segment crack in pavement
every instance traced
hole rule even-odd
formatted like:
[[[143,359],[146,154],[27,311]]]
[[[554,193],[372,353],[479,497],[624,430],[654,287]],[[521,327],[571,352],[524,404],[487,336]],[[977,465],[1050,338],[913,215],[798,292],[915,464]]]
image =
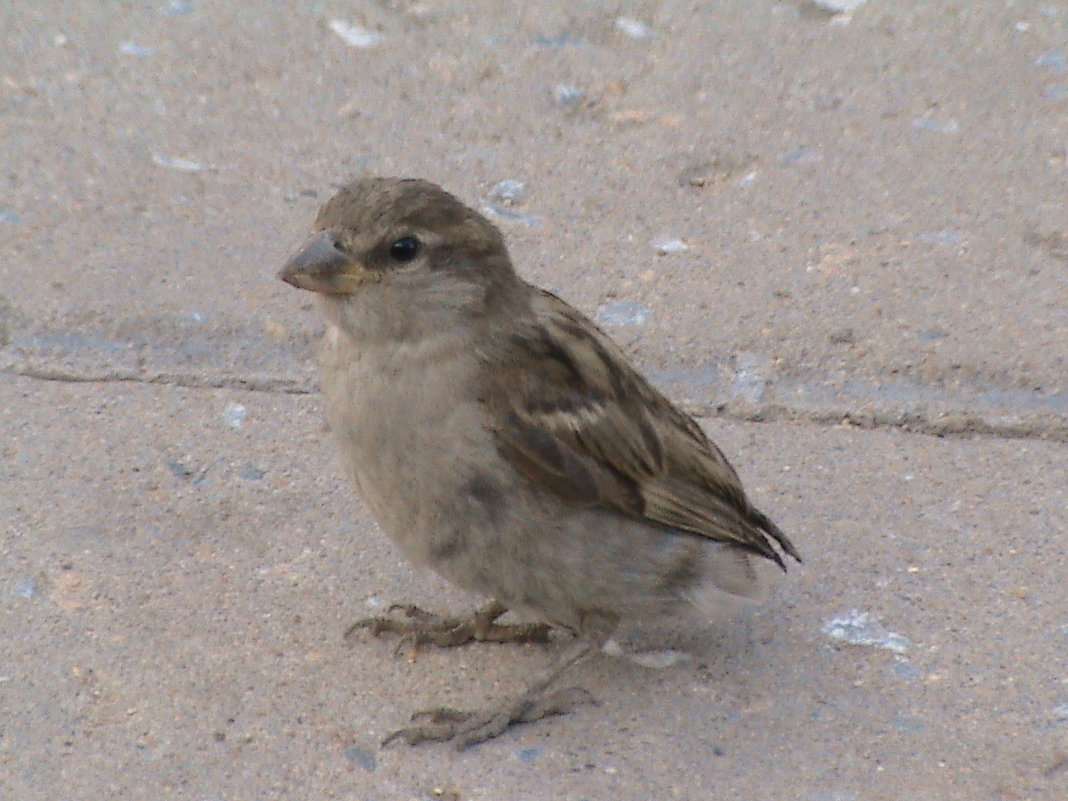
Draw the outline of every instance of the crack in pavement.
[[[769,358],[758,353],[717,354],[698,369],[646,370],[649,379],[688,412],[698,417],[723,417],[745,421],[794,421],[830,425],[846,424],[866,428],[893,428],[939,436],[974,435],[1068,441],[1068,395],[1001,387],[987,388],[961,383],[945,389],[899,379],[865,381],[849,375],[781,374]],[[272,322],[216,321],[193,317],[162,316],[114,321],[89,313],[80,319],[19,326],[0,320],[0,372],[55,382],[127,382],[197,388],[224,388],[306,395],[317,391],[316,347],[321,331],[310,328],[294,331]]]

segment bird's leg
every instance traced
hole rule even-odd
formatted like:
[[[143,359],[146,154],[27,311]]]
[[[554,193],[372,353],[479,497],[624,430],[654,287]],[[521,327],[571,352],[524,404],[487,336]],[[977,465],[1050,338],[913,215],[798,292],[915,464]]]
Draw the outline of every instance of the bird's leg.
[[[400,611],[404,616],[387,615],[365,618],[352,625],[346,633],[346,639],[359,630],[368,629],[374,637],[384,633],[397,633],[402,635],[398,647],[408,643],[415,647],[426,644],[442,647],[453,647],[473,642],[518,643],[538,642],[545,643],[549,641],[550,625],[542,623],[502,624],[495,621],[507,611],[507,607],[499,601],[493,601],[468,616],[446,617],[427,612],[416,606],[396,604],[390,607],[389,612]]]
[[[427,741],[453,741],[457,749],[461,750],[498,736],[513,724],[532,722],[553,715],[564,714],[580,704],[594,702],[592,696],[580,687],[551,691],[550,687],[568,670],[586,659],[599,649],[600,641],[588,639],[578,639],[563,651],[553,663],[533,680],[521,694],[494,707],[468,712],[443,707],[421,711],[412,715],[410,725],[394,732],[383,741],[382,746],[399,739],[411,745]]]

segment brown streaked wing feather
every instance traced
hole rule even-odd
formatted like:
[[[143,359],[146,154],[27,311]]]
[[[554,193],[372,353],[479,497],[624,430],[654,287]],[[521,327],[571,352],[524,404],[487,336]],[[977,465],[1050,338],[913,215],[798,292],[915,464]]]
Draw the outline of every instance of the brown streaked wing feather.
[[[675,408],[628,365],[621,351],[591,323],[552,294],[540,291],[533,297],[534,321],[505,350],[509,369],[494,372],[506,376],[490,397],[505,398],[496,434],[501,452],[524,476],[575,504],[603,505],[634,518],[648,520],[740,546],[784,565],[768,538],[768,534],[795,558],[793,547],[779,530],[748,503],[735,470],[692,419]]]

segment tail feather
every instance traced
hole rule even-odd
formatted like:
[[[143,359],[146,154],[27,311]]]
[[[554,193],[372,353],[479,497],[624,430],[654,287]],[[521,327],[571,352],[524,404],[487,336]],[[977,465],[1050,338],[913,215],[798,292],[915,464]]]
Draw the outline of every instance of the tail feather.
[[[753,508],[749,516],[751,522],[777,542],[784,552],[798,562],[802,562],[800,555],[785,533],[781,531],[773,521],[757,509]],[[775,560],[785,573],[786,565],[776,552]]]

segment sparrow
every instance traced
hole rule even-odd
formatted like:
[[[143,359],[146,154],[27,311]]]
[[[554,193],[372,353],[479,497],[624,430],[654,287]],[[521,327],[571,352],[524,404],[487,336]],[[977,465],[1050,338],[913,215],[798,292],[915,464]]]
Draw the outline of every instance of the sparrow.
[[[278,273],[284,282],[315,294],[325,321],[320,382],[327,415],[349,475],[376,521],[411,562],[432,569],[457,586],[492,600],[469,617],[440,617],[407,605],[351,628],[403,633],[416,642],[450,646],[472,641],[545,642],[551,627],[574,635],[555,660],[515,697],[472,713],[442,708],[417,713],[385,741],[450,740],[461,748],[495,737],[515,724],[566,712],[590,698],[582,689],[554,689],[560,676],[601,649],[623,621],[655,619],[686,613],[713,614],[730,597],[755,598],[761,590],[755,564],[766,559],[786,570],[785,556],[801,561],[790,539],[749,500],[733,467],[697,424],[642,377],[604,332],[564,300],[523,280],[514,269],[502,234],[491,222],[434,183],[410,178],[368,177],[348,183],[321,208],[309,239]],[[504,625],[497,621],[508,609],[534,615],[541,623]]]

